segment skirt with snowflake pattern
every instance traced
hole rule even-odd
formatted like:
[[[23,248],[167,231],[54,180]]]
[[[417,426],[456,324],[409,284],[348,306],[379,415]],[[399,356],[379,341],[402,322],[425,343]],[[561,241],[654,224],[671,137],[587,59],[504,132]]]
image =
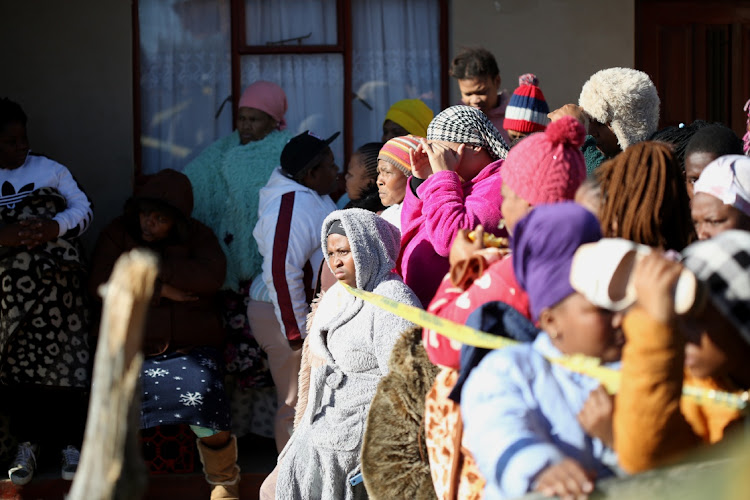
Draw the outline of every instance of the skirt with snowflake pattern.
[[[161,425],[176,424],[180,423],[204,427],[216,430],[229,430],[231,426],[229,400],[224,388],[220,353],[216,348],[201,347],[192,349],[189,353],[170,352],[145,359],[142,366],[141,381],[143,392],[141,412],[141,428],[149,428]]]

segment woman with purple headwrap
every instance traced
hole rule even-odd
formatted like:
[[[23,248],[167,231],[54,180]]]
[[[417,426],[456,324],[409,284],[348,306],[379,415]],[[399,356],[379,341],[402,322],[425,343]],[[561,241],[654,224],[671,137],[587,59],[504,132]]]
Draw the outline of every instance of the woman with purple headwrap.
[[[596,380],[551,363],[548,359],[574,354],[599,357],[605,366],[615,367],[621,352],[620,316],[598,308],[571,287],[569,276],[574,253],[580,245],[602,238],[598,220],[587,210],[572,202],[538,206],[515,226],[512,244],[514,270],[520,284],[528,293],[533,319],[542,329],[533,342],[491,352],[471,372],[461,392],[461,411],[464,424],[464,440],[486,481],[484,493],[487,498],[513,498],[534,490],[547,495],[583,495],[592,492],[594,480],[612,475],[618,462],[612,448],[611,423],[595,427],[602,419],[593,417],[608,400]]]

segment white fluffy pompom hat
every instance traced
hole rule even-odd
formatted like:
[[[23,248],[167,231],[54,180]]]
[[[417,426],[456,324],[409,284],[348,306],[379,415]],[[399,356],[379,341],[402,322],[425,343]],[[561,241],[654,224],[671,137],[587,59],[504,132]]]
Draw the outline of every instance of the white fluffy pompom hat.
[[[622,150],[635,143],[648,139],[658,129],[660,100],[655,86],[647,74],[641,71],[629,68],[616,67],[598,71],[584,84],[579,99],[579,105],[595,120],[601,123],[610,125]]]

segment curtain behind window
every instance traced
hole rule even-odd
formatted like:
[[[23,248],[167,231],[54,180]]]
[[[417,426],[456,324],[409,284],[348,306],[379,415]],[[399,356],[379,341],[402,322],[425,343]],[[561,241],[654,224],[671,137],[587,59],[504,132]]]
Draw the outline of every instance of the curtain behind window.
[[[165,168],[180,169],[207,146],[233,129],[231,104],[227,102],[218,118],[214,116],[231,90],[231,72],[229,0],[139,0],[141,47],[141,80],[143,171],[148,174]],[[352,70],[353,148],[381,139],[383,118],[391,104],[403,98],[420,98],[436,112],[440,110],[439,4],[437,0],[352,0]],[[290,131],[311,130],[324,137],[344,128],[344,70],[342,54],[284,54],[280,55],[249,55],[241,57],[241,89],[259,79],[275,82],[286,91],[289,105],[287,120]],[[246,36],[248,44],[265,45],[308,35],[301,44],[336,44],[336,0],[246,0]],[[332,144],[338,165],[345,165],[343,135]]]
[[[389,107],[398,100],[410,98],[420,98],[435,112],[440,110],[439,2],[435,0],[352,0],[352,36],[353,50],[352,87],[357,97],[353,103],[353,124],[354,150],[366,142],[379,141],[382,135],[382,125]]]
[[[232,115],[230,102],[225,105],[219,117],[215,116],[222,103],[231,94],[230,9],[228,0],[139,0],[141,120],[142,173],[152,173],[167,168],[180,170],[194,157],[218,138],[232,132]]]

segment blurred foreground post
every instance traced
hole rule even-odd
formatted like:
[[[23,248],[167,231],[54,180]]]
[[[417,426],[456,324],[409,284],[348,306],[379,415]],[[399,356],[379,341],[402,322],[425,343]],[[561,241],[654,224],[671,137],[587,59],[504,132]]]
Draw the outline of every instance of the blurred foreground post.
[[[144,324],[158,270],[156,256],[150,252],[134,250],[118,258],[108,282],[98,290],[104,299],[100,330],[94,365],[91,396],[83,445],[79,465],[67,500],[133,500],[141,498],[146,486],[146,476],[137,436],[139,425],[140,396],[138,381],[143,358],[140,351]]]

